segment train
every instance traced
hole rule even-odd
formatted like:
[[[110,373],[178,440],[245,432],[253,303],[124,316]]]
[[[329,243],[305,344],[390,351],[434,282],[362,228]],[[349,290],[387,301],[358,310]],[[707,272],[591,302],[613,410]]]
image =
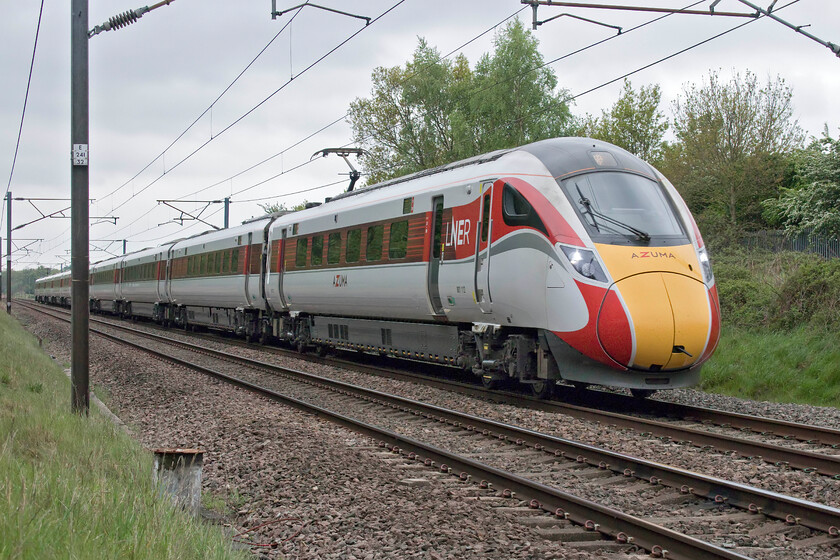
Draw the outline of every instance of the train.
[[[255,342],[280,342],[304,352],[352,351],[444,365],[470,371],[489,388],[513,382],[544,398],[558,385],[624,387],[640,398],[659,390],[696,385],[702,364],[713,354],[720,335],[720,305],[707,249],[690,211],[674,186],[655,167],[615,145],[588,138],[555,138],[489,153],[340,194],[302,210],[270,214],[227,229],[210,231],[90,265],[90,311],[151,320],[174,328],[230,331]],[[70,272],[66,271],[36,281],[37,301],[70,306]]]

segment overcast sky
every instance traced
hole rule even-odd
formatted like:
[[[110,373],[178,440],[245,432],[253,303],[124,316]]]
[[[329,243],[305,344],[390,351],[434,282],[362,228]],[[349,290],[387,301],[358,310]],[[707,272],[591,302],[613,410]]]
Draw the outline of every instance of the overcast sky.
[[[344,117],[351,100],[370,94],[370,73],[375,67],[404,65],[423,36],[444,55],[491,28],[462,51],[473,65],[481,54],[493,50],[493,26],[515,14],[530,25],[532,11],[517,0],[322,0],[316,3],[374,18],[367,28],[363,21],[309,7],[305,8],[212,108],[170,149],[166,148],[197,119],[290,20],[295,12],[271,20],[271,0],[176,0],[121,30],[103,33],[90,39],[90,187],[92,216],[118,216],[117,223],[91,223],[90,239],[127,239],[129,251],[209,229],[199,222],[174,223],[180,213],[156,202],[160,199],[213,200],[231,196],[231,225],[261,213],[254,199],[291,205],[304,200],[317,201],[346,189],[346,164],[338,157],[309,159],[318,149],[346,145],[352,137]],[[827,48],[766,17],[631,76],[635,86],[658,83],[663,93],[662,109],[670,118],[673,102],[688,83],[699,83],[714,69],[726,77],[750,70],[762,80],[780,75],[794,91],[795,115],[809,136],[819,136],[826,123],[837,138],[840,119],[840,59]],[[70,1],[46,0],[25,120],[11,188],[14,197],[70,197]],[[562,87],[576,95],[748,21],[740,18],[677,15],[628,33],[551,65]],[[6,187],[12,166],[40,5],[37,0],[9,4],[0,23],[0,178]],[[27,255],[16,253],[16,267],[69,263],[70,219],[51,219],[15,231],[13,239],[39,238]],[[536,32],[544,58],[549,61],[616,34],[613,30],[567,17],[542,25]],[[777,14],[826,41],[840,43],[840,3],[836,0],[799,0]],[[566,12],[630,29],[658,14],[540,6],[539,19]],[[597,114],[614,103],[621,89],[620,81],[575,99],[574,115]],[[90,27],[139,4],[131,0],[90,0]],[[27,201],[13,202],[13,227],[35,219],[39,214]],[[611,4],[683,7],[690,2],[615,0]],[[203,213],[209,222],[222,226],[222,205],[212,204]],[[739,0],[722,0],[716,11],[750,12]],[[70,202],[42,202],[37,205],[45,214],[61,209]],[[203,207],[202,203],[182,202],[175,205],[191,213]],[[309,69],[304,70],[358,31],[357,35]],[[110,256],[92,247],[91,263]],[[278,9],[293,7],[302,1],[277,0]],[[3,262],[5,267],[5,211],[3,207]],[[112,253],[121,253],[122,242],[108,246]],[[109,243],[93,241],[94,247],[105,248]],[[771,0],[753,0],[765,8]],[[708,0],[693,9],[709,9]]]

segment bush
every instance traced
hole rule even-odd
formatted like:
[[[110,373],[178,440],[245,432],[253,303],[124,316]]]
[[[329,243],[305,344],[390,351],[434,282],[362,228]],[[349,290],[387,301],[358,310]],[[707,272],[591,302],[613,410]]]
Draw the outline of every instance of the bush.
[[[804,326],[840,330],[840,260],[826,261],[816,255],[794,252],[773,253],[768,251],[730,248],[711,255],[720,299],[723,325],[749,329],[770,328],[777,330],[789,330]]]
[[[766,324],[775,299],[775,294],[770,285],[745,268],[734,264],[722,263],[717,265],[714,270],[717,282],[723,320],[727,325],[741,327],[757,327]]]
[[[840,261],[836,260],[824,261],[818,260],[803,264],[784,283],[778,296],[778,304],[774,310],[774,323],[784,329],[791,329],[803,325],[825,328],[834,330],[840,328]]]

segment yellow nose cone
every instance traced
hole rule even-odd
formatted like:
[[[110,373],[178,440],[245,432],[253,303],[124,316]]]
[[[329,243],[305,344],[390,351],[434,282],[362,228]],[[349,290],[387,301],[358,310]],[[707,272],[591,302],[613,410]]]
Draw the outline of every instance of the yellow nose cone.
[[[654,272],[627,277],[616,284],[628,311],[634,336],[634,351],[631,367],[652,370],[671,370],[689,367],[699,359],[707,341],[711,319],[705,284],[693,278],[679,274],[663,272]]]

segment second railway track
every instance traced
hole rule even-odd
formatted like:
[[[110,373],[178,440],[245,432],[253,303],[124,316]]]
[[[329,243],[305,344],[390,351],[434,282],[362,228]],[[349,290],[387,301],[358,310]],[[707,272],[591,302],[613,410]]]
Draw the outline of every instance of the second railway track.
[[[508,391],[489,391],[469,383],[448,378],[441,378],[372,363],[361,363],[334,357],[326,358],[304,355],[274,347],[255,346],[236,339],[207,337],[225,343],[253,349],[260,348],[273,353],[321,362],[372,374],[422,383],[455,392],[508,404],[557,413],[633,430],[653,437],[706,449],[733,451],[746,458],[759,458],[774,465],[785,466],[840,479],[840,430],[801,423],[648,399],[638,399],[619,394],[600,391],[583,391],[558,386],[560,400],[546,401]],[[97,318],[91,320],[116,325],[121,322]],[[154,331],[169,332],[155,326]],[[190,333],[203,339],[203,334]]]

